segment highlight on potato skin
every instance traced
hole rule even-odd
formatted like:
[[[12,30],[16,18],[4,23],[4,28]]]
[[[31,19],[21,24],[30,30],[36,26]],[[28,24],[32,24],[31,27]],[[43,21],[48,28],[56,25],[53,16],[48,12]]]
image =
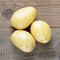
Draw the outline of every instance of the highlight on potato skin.
[[[26,28],[35,20],[36,16],[36,9],[35,8],[31,6],[27,6],[27,7],[22,8],[18,10],[15,12],[14,13],[11,18],[11,24],[14,28],[19,29],[25,29]]]
[[[41,20],[37,21],[34,21],[31,26],[30,30],[32,35],[33,35],[36,40],[37,41],[41,43],[48,43],[51,39],[51,29],[49,25],[47,25],[49,24],[44,21],[39,21]]]
[[[22,51],[28,53],[29,53],[34,50],[36,42],[35,44],[35,40],[30,33],[24,30],[17,30],[14,32],[13,33],[11,36],[11,40],[14,45]]]

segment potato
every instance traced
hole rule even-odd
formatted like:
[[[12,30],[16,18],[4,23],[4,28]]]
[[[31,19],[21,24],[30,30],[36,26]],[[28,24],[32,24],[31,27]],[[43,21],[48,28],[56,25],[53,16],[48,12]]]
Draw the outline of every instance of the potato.
[[[29,53],[29,52],[33,51],[33,50],[35,47],[35,41],[31,34],[29,32],[22,30],[16,30],[11,36],[12,43],[18,48],[22,51],[25,52]]]
[[[29,7],[25,7],[18,10],[12,15],[11,20],[11,25],[17,29],[24,29],[28,27],[35,19],[36,17],[36,9],[34,7],[28,6]]]
[[[48,43],[51,39],[51,31],[50,27],[46,22],[42,21],[37,21],[33,22],[30,29],[31,33],[38,42],[43,43]]]

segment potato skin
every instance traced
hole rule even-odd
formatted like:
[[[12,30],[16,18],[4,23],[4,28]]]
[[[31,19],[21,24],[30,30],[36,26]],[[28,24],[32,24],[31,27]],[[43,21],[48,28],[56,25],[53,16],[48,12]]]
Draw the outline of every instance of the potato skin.
[[[43,43],[48,43],[51,39],[51,30],[49,25],[44,21],[36,21],[34,22],[33,22],[30,29],[31,33],[38,42]]]
[[[14,28],[19,29],[25,29],[26,28],[35,20],[36,16],[36,9],[34,7],[28,6],[23,8],[22,8],[18,10],[12,15],[11,20],[11,24]]]
[[[24,30],[16,30],[11,36],[11,40],[14,45],[22,51],[25,52],[29,53],[29,52],[33,51],[33,50],[35,47],[35,41],[31,34],[28,32]]]

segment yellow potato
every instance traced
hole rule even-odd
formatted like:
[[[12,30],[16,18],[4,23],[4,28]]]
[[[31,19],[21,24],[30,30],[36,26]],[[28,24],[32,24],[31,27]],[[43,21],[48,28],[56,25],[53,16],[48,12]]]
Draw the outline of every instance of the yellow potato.
[[[29,32],[22,30],[16,30],[11,36],[12,43],[18,48],[22,51],[27,52],[27,53],[32,51],[34,49],[35,45],[35,41],[31,34]]]
[[[48,43],[51,39],[51,31],[50,27],[46,22],[42,21],[37,21],[33,22],[30,29],[31,33],[38,42],[43,43]]]
[[[28,27],[35,19],[36,17],[36,9],[34,7],[28,6],[29,7],[25,7],[18,10],[12,15],[11,20],[11,25],[17,29],[24,29]]]

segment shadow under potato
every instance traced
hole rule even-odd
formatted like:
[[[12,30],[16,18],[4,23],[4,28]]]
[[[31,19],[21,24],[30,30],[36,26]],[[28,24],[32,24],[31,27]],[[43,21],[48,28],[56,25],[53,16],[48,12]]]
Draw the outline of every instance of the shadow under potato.
[[[18,29],[15,29],[15,28],[11,26],[12,30],[12,33]]]
[[[30,26],[32,25],[29,26],[25,29],[24,30],[29,32],[30,34]]]
[[[30,33],[30,26],[25,29],[20,29],[23,30],[24,30]],[[11,26],[12,30],[12,34],[15,30],[20,30],[18,29],[17,29]]]

